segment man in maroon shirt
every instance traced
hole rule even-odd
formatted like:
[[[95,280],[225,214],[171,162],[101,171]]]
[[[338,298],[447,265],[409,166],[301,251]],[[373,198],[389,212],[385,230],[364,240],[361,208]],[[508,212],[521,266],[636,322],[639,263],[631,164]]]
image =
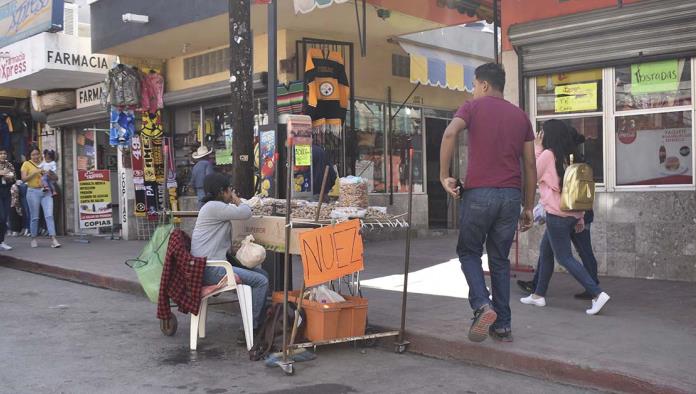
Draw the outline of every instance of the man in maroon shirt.
[[[533,217],[532,213],[536,186],[536,173],[532,126],[527,116],[521,109],[505,100],[503,96],[505,73],[500,64],[488,63],[478,67],[475,72],[474,99],[465,103],[457,112],[445,132],[442,140],[440,162],[440,179],[445,190],[456,199],[461,198],[460,209],[460,232],[457,249],[462,269],[469,286],[469,301],[475,315],[468,336],[471,341],[481,342],[490,334],[493,339],[512,342],[510,300],[510,268],[509,253],[519,218],[522,232],[531,228]],[[468,129],[468,163],[466,177],[462,187],[449,173],[458,133]],[[481,259],[484,243],[487,251],[493,297],[492,304],[485,282]],[[524,169],[524,203],[522,199],[522,179],[521,161]]]

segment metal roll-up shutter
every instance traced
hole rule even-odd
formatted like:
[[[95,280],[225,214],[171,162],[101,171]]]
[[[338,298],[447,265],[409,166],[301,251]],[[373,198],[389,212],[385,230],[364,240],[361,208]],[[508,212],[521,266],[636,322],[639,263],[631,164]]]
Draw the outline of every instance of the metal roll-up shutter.
[[[511,26],[509,36],[511,42],[523,59],[522,69],[524,76],[531,76],[564,71],[629,64],[638,61],[647,61],[696,55],[696,0],[645,0],[641,2],[617,8],[606,9],[554,18]]]

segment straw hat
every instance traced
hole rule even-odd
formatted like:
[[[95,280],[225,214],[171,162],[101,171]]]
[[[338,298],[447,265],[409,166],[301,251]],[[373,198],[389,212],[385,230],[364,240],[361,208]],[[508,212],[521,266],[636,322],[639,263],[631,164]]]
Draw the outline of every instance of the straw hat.
[[[201,145],[197,150],[197,151],[192,154],[192,158],[195,159],[200,159],[212,153],[212,150],[206,146],[205,145]]]

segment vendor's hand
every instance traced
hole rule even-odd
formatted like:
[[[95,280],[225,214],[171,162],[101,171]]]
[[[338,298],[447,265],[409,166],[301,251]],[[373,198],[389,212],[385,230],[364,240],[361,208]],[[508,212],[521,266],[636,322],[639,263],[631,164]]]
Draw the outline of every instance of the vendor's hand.
[[[238,206],[239,205],[242,203],[241,200],[236,193],[236,192],[234,189],[232,192],[232,202],[233,204]]]
[[[533,220],[534,218],[532,209],[529,209],[525,208],[521,214],[519,219],[520,231],[521,232],[525,232],[532,228],[533,224]]]
[[[446,192],[452,196],[453,198],[458,199],[460,198],[460,193],[461,191],[459,187],[457,187],[457,182],[455,178],[451,177],[446,177],[448,178],[441,178],[441,183]]]
[[[575,226],[575,231],[576,233],[580,233],[584,231],[585,227],[585,226],[584,222],[580,221]]]

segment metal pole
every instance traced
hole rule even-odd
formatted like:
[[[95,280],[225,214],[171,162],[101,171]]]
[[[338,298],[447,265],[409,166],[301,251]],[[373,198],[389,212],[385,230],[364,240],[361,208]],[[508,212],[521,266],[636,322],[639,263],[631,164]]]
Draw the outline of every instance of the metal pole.
[[[275,129],[278,121],[277,110],[277,23],[277,0],[272,0],[268,5],[268,82],[267,97],[268,107],[269,125]]]
[[[284,259],[284,287],[283,320],[283,363],[288,363],[288,351],[287,330],[288,326],[287,315],[289,280],[289,266],[290,256],[289,252],[291,231],[291,219],[292,179],[293,161],[294,163],[292,145],[288,139],[286,143],[287,147],[286,161],[287,171],[286,208],[285,246]]]
[[[499,42],[498,44],[499,36],[499,32],[498,30],[500,25],[499,21],[498,0],[493,0],[494,26],[494,40],[495,62],[500,64],[499,53]]]
[[[407,219],[408,225],[406,237],[405,254],[404,283],[403,288],[402,299],[401,322],[398,340],[399,344],[405,345],[404,340],[406,311],[408,288],[408,278],[410,263],[410,248],[412,228],[412,204],[413,182],[413,163],[414,151],[413,147],[409,147],[409,181],[408,204]]]
[[[393,123],[392,110],[392,102],[391,87],[387,87],[387,102],[388,110],[387,108],[388,120],[387,131],[389,147],[388,146],[389,162],[389,189],[390,191],[389,204],[392,205],[394,204],[393,172],[393,140],[392,136],[393,132],[392,128]]]

